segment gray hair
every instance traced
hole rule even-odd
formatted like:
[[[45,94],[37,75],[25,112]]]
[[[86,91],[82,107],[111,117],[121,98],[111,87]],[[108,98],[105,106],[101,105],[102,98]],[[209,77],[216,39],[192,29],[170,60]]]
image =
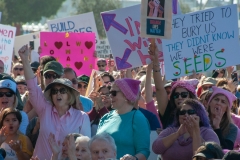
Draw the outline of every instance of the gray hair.
[[[116,148],[115,140],[110,136],[111,135],[105,132],[98,134],[91,138],[91,139],[88,144],[89,144],[89,149],[91,145],[92,145],[93,141],[97,140],[101,140],[106,142],[111,145],[112,149],[116,152],[117,150],[117,146]]]

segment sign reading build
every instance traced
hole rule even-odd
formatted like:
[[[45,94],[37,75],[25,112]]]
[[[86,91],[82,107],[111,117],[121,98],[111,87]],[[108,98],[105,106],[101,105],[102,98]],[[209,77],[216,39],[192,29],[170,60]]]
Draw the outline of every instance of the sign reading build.
[[[239,47],[239,41],[237,7],[236,5],[231,5],[200,11],[191,13],[183,15],[176,15],[173,17],[172,36],[172,40],[162,40],[166,75],[166,79],[171,79],[180,77],[186,75],[192,74],[193,69],[198,73],[207,71],[219,68],[223,68],[232,65],[240,64],[239,63],[240,52]]]

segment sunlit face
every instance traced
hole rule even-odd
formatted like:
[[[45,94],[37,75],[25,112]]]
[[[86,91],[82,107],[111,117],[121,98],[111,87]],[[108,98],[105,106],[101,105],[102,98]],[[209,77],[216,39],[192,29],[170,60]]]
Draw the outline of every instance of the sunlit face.
[[[123,108],[123,103],[124,105],[127,101],[126,97],[124,95],[116,84],[113,84],[111,90],[111,91],[115,92],[113,91],[116,91],[116,95],[115,96],[111,94],[110,96],[112,100],[112,108],[116,109],[117,110],[121,108],[122,106]]]
[[[25,94],[25,93],[27,90],[27,86],[22,84],[18,84],[17,87],[18,90],[21,95]]]
[[[110,83],[110,77],[106,76],[103,76],[102,79],[106,85],[107,84]]]
[[[108,158],[116,158],[116,152],[108,142],[101,140],[94,140],[91,145],[90,148],[92,160],[106,160]]]
[[[80,136],[77,140],[76,145],[76,156],[78,160],[91,160],[91,155],[90,150],[88,146],[88,141],[87,141],[83,139],[82,140]]]
[[[97,63],[98,69],[98,70],[104,72],[106,69],[106,64],[107,66],[106,62],[102,61],[100,61]]]
[[[183,122],[186,121],[187,117],[190,116],[186,111],[186,114],[184,115],[179,115],[179,123],[181,124],[185,123]],[[183,104],[181,108],[181,111],[186,110],[184,111],[193,110],[193,109],[190,105],[184,104]],[[196,115],[195,113],[194,115]]]
[[[174,100],[174,101],[177,108],[179,108],[181,104],[185,99],[189,97],[189,95],[188,91],[184,88],[179,88],[181,87],[177,88],[176,88],[175,92],[172,94],[180,94],[177,99],[176,97]],[[182,94],[187,92],[188,94],[187,93],[187,97],[183,98],[185,97],[182,97],[181,93]]]
[[[102,95],[105,95],[105,98],[102,99],[103,103],[105,107],[110,107],[111,105],[111,100],[109,96],[110,94],[110,90],[106,87],[99,90],[101,91],[98,91],[102,93]]]
[[[76,89],[78,89],[78,82],[76,77],[74,73],[75,72],[70,71],[72,72],[68,72],[64,73],[63,78],[65,78],[69,79],[72,83],[72,87]]]
[[[18,76],[24,75],[24,73],[23,66],[21,65],[18,65],[14,66],[14,67],[12,71],[13,74],[15,78]]]
[[[68,106],[68,93],[67,95],[68,90],[65,86],[61,85],[55,85],[51,90],[51,94],[53,103],[54,105],[60,107],[64,107]],[[53,93],[55,92],[56,94]]]
[[[19,128],[20,124],[20,123],[17,118],[15,114],[11,114],[7,115],[3,121],[3,126],[6,126],[6,133],[8,134],[12,134],[16,133]]]
[[[10,89],[6,89],[2,88],[4,89],[0,89],[0,94],[1,96],[3,92],[3,97],[0,97],[0,109],[10,108],[14,108],[15,106],[14,107],[15,98],[15,94],[13,94],[13,93]],[[5,95],[7,94],[11,95],[12,93],[12,96],[8,97]]]
[[[209,104],[211,113],[214,115],[214,113],[220,109],[221,109],[224,114],[226,112],[228,107],[229,107],[229,103],[227,98],[226,96],[222,94],[217,94],[219,95],[214,96],[212,99]]]
[[[87,89],[88,85],[86,83],[80,82],[78,84],[78,91],[79,91],[81,95],[85,96]]]

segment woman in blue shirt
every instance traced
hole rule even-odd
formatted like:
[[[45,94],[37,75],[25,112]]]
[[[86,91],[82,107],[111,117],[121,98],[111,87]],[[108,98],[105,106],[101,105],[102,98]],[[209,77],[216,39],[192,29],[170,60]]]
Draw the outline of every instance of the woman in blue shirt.
[[[134,160],[146,160],[150,153],[149,149],[150,141],[150,129],[149,124],[147,120],[142,113],[134,108],[134,104],[136,104],[138,99],[140,95],[140,86],[139,88],[140,81],[125,78],[125,79],[116,80],[113,84],[111,89],[110,94],[112,101],[112,108],[115,109],[102,117],[99,124],[97,134],[104,132],[106,132],[111,135],[114,139],[117,147],[117,158],[120,159],[125,160],[130,158]]]

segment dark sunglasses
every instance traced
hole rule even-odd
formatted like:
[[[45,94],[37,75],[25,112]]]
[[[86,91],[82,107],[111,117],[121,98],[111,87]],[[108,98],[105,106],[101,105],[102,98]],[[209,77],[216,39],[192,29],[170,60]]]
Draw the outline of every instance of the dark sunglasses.
[[[0,97],[3,97],[5,95],[7,97],[11,97],[15,94],[12,92],[0,92]]]
[[[107,65],[96,65],[100,68],[101,67],[105,67]]]
[[[56,79],[61,77],[56,74],[51,74],[45,73],[47,74],[44,74],[45,79],[52,79],[50,78]]]
[[[87,87],[87,85],[78,84],[78,88],[82,88],[86,89]]]
[[[23,68],[14,68],[15,71],[20,70],[18,71],[23,71]]]
[[[196,111],[192,109],[188,109],[190,110],[181,110],[179,111],[179,115],[185,115],[187,112],[189,116],[190,115],[196,114]]]
[[[116,96],[118,92],[122,92],[121,91],[117,91],[114,90],[110,91],[110,95],[114,96],[115,97]]]
[[[58,94],[59,91],[60,93],[61,94],[66,94],[67,93],[67,89],[65,88],[62,88],[58,89],[51,89],[51,94],[54,95]]]
[[[76,79],[72,79],[74,80],[71,80],[72,84],[78,84],[78,81]]]
[[[176,94],[175,92],[173,96],[175,100],[176,99],[179,98],[180,94],[182,98],[187,98],[188,94],[188,92],[180,92],[182,93],[176,92]]]

